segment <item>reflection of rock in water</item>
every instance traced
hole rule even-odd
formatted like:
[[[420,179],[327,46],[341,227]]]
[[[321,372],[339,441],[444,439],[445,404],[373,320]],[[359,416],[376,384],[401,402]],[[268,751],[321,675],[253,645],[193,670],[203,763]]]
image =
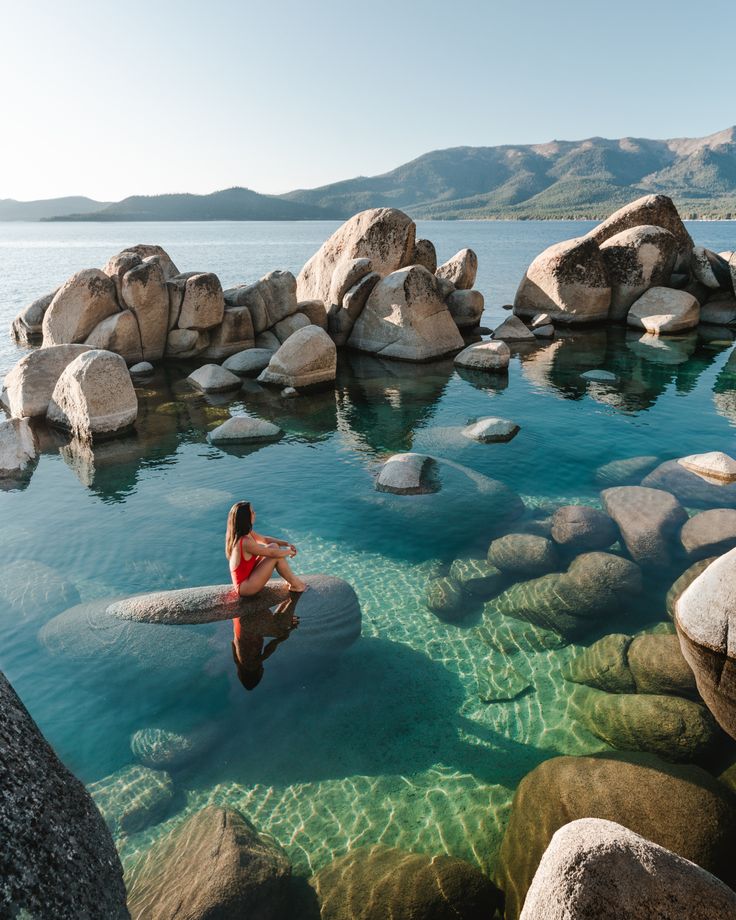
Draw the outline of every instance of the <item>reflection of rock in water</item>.
[[[281,397],[281,391],[251,382],[239,395],[246,409],[258,417],[276,425],[289,435],[295,435],[307,441],[321,441],[331,434],[337,429],[337,418],[334,389],[330,388],[304,392],[292,398]]]
[[[731,353],[716,379],[713,389],[713,402],[717,412],[729,420],[732,424],[736,424],[736,348]]]

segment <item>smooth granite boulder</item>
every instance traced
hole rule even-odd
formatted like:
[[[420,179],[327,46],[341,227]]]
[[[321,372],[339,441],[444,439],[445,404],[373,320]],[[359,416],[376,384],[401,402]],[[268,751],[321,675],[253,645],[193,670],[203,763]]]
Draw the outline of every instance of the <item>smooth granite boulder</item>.
[[[251,377],[256,376],[267,367],[273,354],[270,349],[258,348],[250,348],[232,355],[224,361],[222,367],[232,373],[242,377]]]
[[[611,461],[597,468],[595,472],[595,481],[601,485],[608,487],[639,484],[645,476],[653,470],[661,460],[655,456],[641,456]]]
[[[565,679],[594,688],[616,694],[636,692],[636,684],[628,662],[628,652],[633,637],[623,634],[613,633],[603,637],[568,661],[562,672]]]
[[[679,530],[687,519],[687,513],[672,494],[663,490],[638,486],[622,486],[604,490],[601,495],[605,509],[618,526],[627,549],[634,560],[640,564],[661,567],[669,565]]]
[[[695,507],[727,507],[736,508],[736,483],[707,478],[687,468],[675,459],[661,464],[649,473],[640,483],[645,487],[670,491],[683,505]]]
[[[124,304],[134,315],[139,328],[143,360],[156,361],[163,357],[166,344],[169,314],[169,295],[163,270],[161,264],[152,260],[133,267],[123,275],[121,286],[121,294]]]
[[[554,834],[542,858],[526,897],[520,920],[681,920],[686,917],[690,920],[736,920],[736,894],[713,875],[691,862],[614,822],[593,818],[582,818],[565,825]]]
[[[694,673],[699,693],[718,722],[731,737],[736,738],[736,606],[733,599],[736,594],[736,548],[714,561],[684,590],[675,604],[675,622],[683,655]]]
[[[135,920],[227,920],[231,918],[253,918],[257,920],[279,920],[287,916],[291,867],[287,856],[277,844],[260,836],[253,825],[237,811],[212,805],[198,812],[155,843],[135,869],[129,884],[129,905]]]
[[[267,421],[245,415],[239,415],[231,417],[208,433],[207,438],[212,444],[231,444],[272,441],[280,438],[283,433],[279,427]]]
[[[34,300],[17,315],[13,321],[11,328],[12,335],[18,343],[36,342],[43,334],[43,318],[58,289]]]
[[[437,269],[437,258],[435,246],[429,239],[417,239],[412,253],[410,259],[410,264],[417,264],[421,265],[434,274]]]
[[[42,325],[44,346],[76,343],[82,343],[98,323],[120,310],[114,284],[108,276],[98,269],[87,269],[74,274],[59,288],[45,312]]]
[[[376,272],[371,272],[362,278],[344,294],[340,306],[335,306],[333,310],[328,316],[328,329],[337,346],[342,346],[346,344],[356,320],[363,310],[371,293],[382,277]]]
[[[363,309],[355,321],[348,342],[350,347],[391,358],[410,361],[426,361],[461,349],[464,343],[456,325],[438,289],[435,277],[422,266],[411,266],[393,272],[378,282],[371,292]]]
[[[109,258],[102,270],[104,273],[110,277],[114,284],[118,301],[121,305],[124,303],[122,295],[122,280],[125,274],[132,269],[142,264],[143,260],[139,254],[129,250],[124,250]]]
[[[219,279],[213,272],[203,272],[191,275],[186,279],[182,301],[177,324],[179,328],[184,329],[208,330],[219,325],[223,321],[225,308],[225,304],[223,292]]]
[[[674,582],[669,589],[666,596],[666,610],[669,617],[674,620],[676,602],[687,587],[718,557],[714,556],[696,562],[687,568]]]
[[[459,329],[468,330],[477,327],[480,322],[484,307],[484,299],[482,294],[475,290],[457,290],[452,292],[446,300],[449,311]]]
[[[136,364],[143,360],[143,355],[139,325],[133,312],[129,310],[123,310],[105,319],[95,327],[85,341],[85,345],[92,349],[101,349],[117,353],[129,364]]]
[[[307,317],[310,323],[318,326],[326,331],[328,328],[328,321],[326,308],[324,302],[320,300],[311,300],[307,301],[302,301],[298,302],[298,313],[302,314]]]
[[[449,281],[459,290],[468,290],[472,288],[475,282],[478,265],[478,259],[476,254],[472,249],[466,248],[461,250],[436,269],[435,273],[438,278]]]
[[[144,378],[154,373],[154,366],[149,362],[140,362],[128,368],[132,378],[133,377]]]
[[[300,329],[310,326],[311,324],[309,320],[304,314],[297,312],[287,317],[274,325],[272,329],[273,332],[282,344],[292,335]]]
[[[399,210],[391,208],[376,208],[360,212],[341,225],[303,267],[297,278],[297,300],[319,299],[328,304],[333,275],[339,263],[348,260],[363,258],[371,260],[373,270],[383,277],[411,263],[415,242],[416,227],[412,219]]]
[[[692,276],[707,288],[711,290],[728,289],[731,285],[731,278],[728,261],[709,249],[697,245],[693,247],[690,266]]]
[[[553,244],[536,257],[529,267],[517,291],[514,303],[514,313],[519,317],[532,318],[540,313],[548,313],[555,323],[576,324],[600,321],[608,318],[611,296],[611,288],[605,264],[597,242],[588,236]]]
[[[555,330],[554,325],[550,323],[551,324],[540,325],[533,327],[531,331],[536,338],[546,339],[549,338],[553,338],[555,334]]]
[[[186,359],[201,356],[209,346],[209,332],[199,330],[174,328],[169,331],[167,338],[165,353],[166,357],[175,357],[179,359]]]
[[[455,559],[450,567],[449,576],[463,591],[473,597],[488,599],[499,593],[508,581],[508,577],[485,559]]]
[[[30,464],[36,459],[37,451],[35,438],[29,420],[25,418],[19,419],[0,420],[0,479],[16,476],[28,470]]]
[[[736,546],[736,509],[713,509],[701,512],[688,519],[682,528],[680,536],[683,547],[689,559],[695,561],[709,557],[721,555]]]
[[[207,364],[198,368],[186,378],[192,385],[206,393],[224,392],[242,387],[242,382],[239,377],[216,364]]]
[[[534,534],[512,533],[493,540],[488,549],[487,557],[489,562],[505,574],[514,575],[543,575],[558,568],[559,560],[553,541]]]
[[[462,860],[442,854],[433,856],[411,853],[380,845],[370,848],[354,848],[322,869],[310,880],[319,898],[321,920],[446,920],[488,920],[500,902],[497,889],[476,867]]]
[[[617,823],[711,872],[730,886],[736,881],[736,874],[731,856],[736,840],[736,799],[727,787],[698,766],[670,764],[651,754],[613,754],[556,757],[544,762],[525,777],[517,788],[496,868],[496,882],[505,894],[506,920],[518,918],[535,873],[555,831],[578,818],[599,818]]]
[[[0,672],[0,790],[0,915],[9,918],[89,918],[95,920],[123,920],[129,917],[122,868],[112,837],[85,786],[61,763],[4,676]]]
[[[495,417],[484,417],[470,423],[462,429],[462,433],[466,438],[484,443],[508,442],[513,439],[520,430],[520,426],[511,420]]]
[[[715,293],[710,296],[707,301],[701,303],[700,312],[700,322],[720,326],[732,326],[736,324],[736,297],[730,293]]]
[[[536,338],[533,332],[516,316],[512,315],[494,329],[493,334],[494,341],[503,342],[535,342]]]
[[[652,287],[637,299],[630,308],[626,317],[628,325],[635,328],[642,328],[653,335],[681,333],[697,326],[700,319],[700,307],[698,301],[687,292],[664,287]]]
[[[254,347],[255,338],[250,311],[247,307],[229,307],[224,310],[222,322],[209,332],[209,343],[203,353],[203,357],[215,360],[220,360]]]
[[[298,310],[296,290],[296,280],[291,272],[283,271],[272,271],[253,284],[241,286],[225,291],[225,297],[229,306],[246,306],[251,314],[254,331],[257,336],[277,323]]]
[[[619,534],[617,526],[611,517],[598,509],[583,505],[568,505],[557,509],[552,518],[551,536],[555,542],[567,550],[582,552],[607,549],[618,540]]]
[[[625,320],[631,306],[648,288],[668,284],[678,253],[678,243],[674,235],[664,228],[650,225],[634,227],[614,235],[599,246],[611,287],[611,302],[608,318],[614,321]]]
[[[89,784],[88,789],[111,831],[116,834],[134,833],[163,820],[169,812],[174,796],[172,780],[167,772],[138,765],[133,765],[124,768],[98,781]]]
[[[370,258],[356,258],[342,260],[336,265],[332,275],[329,294],[325,304],[329,316],[341,309],[345,295],[366,276],[373,272],[372,262]]]
[[[79,440],[102,439],[130,429],[136,421],[138,410],[138,400],[125,361],[120,355],[105,350],[88,350],[69,363],[58,379],[48,406],[47,419],[53,425],[69,431]]]
[[[395,455],[383,464],[376,479],[375,486],[377,491],[401,495],[425,494],[438,491],[439,485],[435,461],[424,455],[413,453],[404,453]]]
[[[503,341],[491,341],[475,343],[468,346],[455,356],[454,363],[459,366],[474,369],[486,370],[493,372],[502,372],[507,370],[510,359],[510,349]]]
[[[143,260],[155,260],[160,266],[166,280],[172,278],[180,274],[178,269],[169,255],[160,245],[152,244],[136,244],[126,248],[125,252],[135,254]]]
[[[714,451],[706,453],[686,456],[678,459],[677,463],[689,471],[697,474],[707,481],[730,483],[736,482],[736,460],[721,451]]]
[[[337,361],[336,346],[327,333],[318,326],[308,325],[292,333],[271,358],[269,364],[258,377],[259,382],[289,387],[301,388],[335,381]]]

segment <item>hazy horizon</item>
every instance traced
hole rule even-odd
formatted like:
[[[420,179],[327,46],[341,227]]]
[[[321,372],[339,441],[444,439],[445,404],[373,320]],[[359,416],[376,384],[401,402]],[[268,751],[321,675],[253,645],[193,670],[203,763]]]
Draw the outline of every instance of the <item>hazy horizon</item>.
[[[731,58],[729,22],[736,25],[734,5],[717,0],[704,17],[693,17],[683,3],[623,1],[610,10],[571,0],[562,8],[534,0],[519,8],[477,0],[452,7],[437,1],[399,5],[377,0],[359,21],[334,0],[310,8],[291,0],[275,0],[267,6],[216,0],[209,3],[161,1],[152,7],[135,0],[123,6],[72,0],[63,7],[41,0],[22,7],[4,2],[5,41],[0,62],[5,138],[0,154],[0,197],[24,201],[80,195],[113,202],[134,194],[206,193],[239,185],[270,195],[386,172],[431,150],[463,146],[523,145],[598,137],[699,137],[722,131],[733,119],[721,105],[735,80],[725,63]]]

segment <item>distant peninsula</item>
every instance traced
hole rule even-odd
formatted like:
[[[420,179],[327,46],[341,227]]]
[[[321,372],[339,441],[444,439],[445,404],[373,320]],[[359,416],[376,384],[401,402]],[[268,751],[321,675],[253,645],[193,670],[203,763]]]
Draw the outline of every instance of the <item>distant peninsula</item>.
[[[639,138],[606,139],[597,137],[579,141],[553,141],[543,144],[453,148],[430,152],[383,175],[350,179],[312,189],[297,190],[281,195],[265,195],[239,186],[205,195],[173,194],[129,197],[117,203],[96,202],[83,198],[68,198],[34,202],[0,201],[0,220],[109,221],[291,220],[344,219],[365,208],[388,206],[400,208],[416,219],[600,219],[629,201],[649,193],[663,193],[673,198],[684,218],[736,218],[736,126],[705,137],[658,140]]]

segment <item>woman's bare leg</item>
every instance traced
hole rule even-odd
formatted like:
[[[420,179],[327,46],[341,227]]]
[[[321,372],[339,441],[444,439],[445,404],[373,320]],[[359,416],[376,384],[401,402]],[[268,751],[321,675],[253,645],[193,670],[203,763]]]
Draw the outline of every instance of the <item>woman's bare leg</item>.
[[[276,569],[283,579],[287,581],[293,591],[298,592],[304,591],[307,587],[304,581],[299,578],[292,570],[285,557],[276,561]]]
[[[286,558],[264,557],[257,563],[248,579],[241,583],[239,591],[241,596],[251,596],[261,590],[269,580],[275,569],[294,591],[299,592],[305,590],[306,585],[291,569]],[[271,548],[276,548],[276,544],[269,544]]]

